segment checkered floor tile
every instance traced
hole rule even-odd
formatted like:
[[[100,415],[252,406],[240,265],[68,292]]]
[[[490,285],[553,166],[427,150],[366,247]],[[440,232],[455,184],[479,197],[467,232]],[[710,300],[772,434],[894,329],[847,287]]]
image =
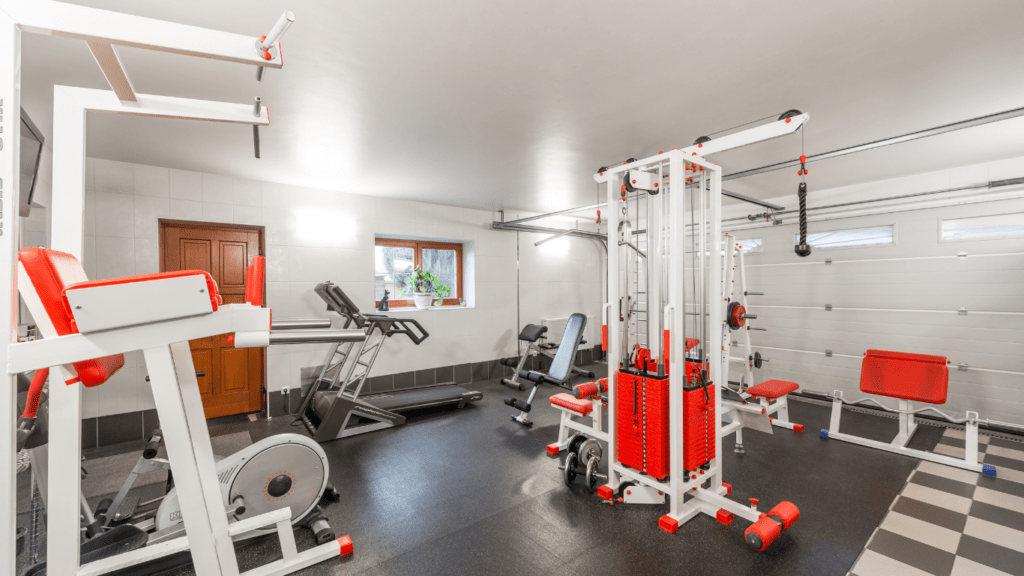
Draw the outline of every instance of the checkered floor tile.
[[[981,435],[978,459],[997,468],[997,478],[921,460],[849,573],[855,576],[927,575],[942,576],[1024,576],[1024,443]],[[947,429],[934,452],[962,458],[964,451],[963,432]]]

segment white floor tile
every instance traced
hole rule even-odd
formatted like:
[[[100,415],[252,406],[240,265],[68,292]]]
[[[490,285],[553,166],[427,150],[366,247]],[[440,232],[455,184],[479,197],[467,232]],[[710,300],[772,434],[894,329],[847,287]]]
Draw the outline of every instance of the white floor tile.
[[[955,553],[959,544],[961,534],[957,532],[902,514],[890,511],[879,527],[886,530],[923,543],[936,548],[950,552]]]
[[[1024,514],[1024,498],[1014,496],[993,490],[980,486],[975,489],[974,500],[1000,507]]]
[[[1024,553],[1024,532],[1023,532],[971,516],[973,517],[968,517],[964,530],[964,534],[1022,553]]]
[[[968,484],[976,484],[977,480],[980,475],[979,473],[927,461],[922,461],[918,469],[922,472],[939,476]]]
[[[989,446],[985,453],[987,454],[1024,461],[1024,445],[1022,445],[1022,449],[1018,450],[1010,449],[998,446]]]
[[[902,495],[910,498],[941,507],[963,514],[968,514],[972,503],[971,499],[955,495],[913,483],[908,483],[904,489]],[[981,489],[976,489],[976,493],[975,497],[977,498],[977,492]]]
[[[1024,472],[1003,467],[997,467],[997,478],[999,478],[1019,483],[1024,483]]]

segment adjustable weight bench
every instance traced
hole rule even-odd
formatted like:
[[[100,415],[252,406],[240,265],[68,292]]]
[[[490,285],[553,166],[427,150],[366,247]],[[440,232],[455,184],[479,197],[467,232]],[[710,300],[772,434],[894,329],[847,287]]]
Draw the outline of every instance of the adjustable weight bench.
[[[557,353],[558,345],[542,343],[541,340],[546,338],[545,334],[548,330],[547,326],[528,324],[523,328],[518,337],[518,341],[527,342],[527,349],[520,358],[507,358],[500,361],[501,364],[514,369],[513,377],[509,378],[501,378],[501,384],[514,388],[521,391],[525,389],[524,384],[519,381],[519,373],[523,371],[526,363],[530,357],[540,355],[553,359]],[[574,361],[571,370],[574,374],[592,378],[596,375],[593,372],[576,367]],[[586,344],[586,340],[581,340],[580,345]]]
[[[520,411],[518,415],[512,416],[512,420],[531,428],[533,423],[528,419],[528,414],[532,408],[532,402],[540,385],[544,383],[552,384],[564,387],[568,384],[573,374],[573,363],[583,335],[583,331],[586,325],[586,315],[579,313],[570,315],[557,352],[552,361],[551,367],[547,373],[535,371],[519,370],[517,376],[533,383],[533,388],[526,402],[510,397],[505,398],[504,403]]]
[[[968,411],[965,418],[954,418],[932,407],[911,409],[911,401],[933,404],[946,403],[949,371],[946,357],[877,350],[866,350],[861,369],[860,388],[862,392],[895,398],[899,400],[897,409],[889,408],[870,398],[849,402],[844,399],[841,391],[834,391],[830,428],[821,430],[820,437],[848,442],[982,473],[988,476],[996,476],[996,467],[978,462],[978,412]],[[906,447],[918,428],[915,415],[928,411],[933,412],[949,422],[965,424],[965,458],[961,459]],[[839,432],[843,403],[850,404],[872,404],[886,411],[899,414],[899,433],[889,444]]]

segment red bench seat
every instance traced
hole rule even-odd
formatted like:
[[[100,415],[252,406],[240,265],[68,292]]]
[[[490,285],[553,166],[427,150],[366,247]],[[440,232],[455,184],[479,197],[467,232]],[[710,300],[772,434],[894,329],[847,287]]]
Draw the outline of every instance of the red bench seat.
[[[860,390],[867,393],[933,404],[942,404],[946,403],[949,373],[946,357],[868,349],[862,362],[860,385]]]
[[[797,383],[781,380],[771,379],[751,387],[746,390],[753,397],[760,397],[768,399],[776,399],[798,389],[799,385]]]
[[[593,404],[591,400],[585,399],[576,399],[573,395],[566,393],[560,393],[550,397],[550,403],[555,406],[567,409],[582,415],[588,415],[593,409]]]

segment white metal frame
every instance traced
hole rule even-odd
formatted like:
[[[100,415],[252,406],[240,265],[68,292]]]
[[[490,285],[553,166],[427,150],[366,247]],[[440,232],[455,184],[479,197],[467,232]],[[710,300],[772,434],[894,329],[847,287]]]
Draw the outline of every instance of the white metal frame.
[[[218,334],[249,325],[252,331],[268,330],[268,312],[227,307],[201,320],[175,321],[99,333],[47,339],[42,347],[16,343],[18,215],[20,117],[21,32],[83,39],[92,51],[114,92],[57,87],[55,91],[53,153],[54,165],[53,248],[82,259],[83,245],[85,116],[88,111],[263,125],[269,124],[266,110],[255,114],[250,106],[136,94],[113,46],[127,46],[253,65],[259,68],[280,68],[283,62],[279,43],[266,48],[259,37],[245,36],[45,0],[0,0],[0,203],[0,237],[0,301],[0,323],[8,327],[0,341],[8,373],[8,388],[0,401],[0,555],[1,573],[13,573],[15,558],[15,446],[16,374],[25,370],[53,366],[57,383],[72,376],[61,364],[119,352],[143,349],[164,428],[173,427],[180,437],[166,442],[181,489],[197,495],[183,511],[191,538],[118,556],[120,562],[133,562],[191,547],[200,574],[239,574],[229,533],[253,529],[236,522],[229,530],[219,494],[202,406],[187,344],[162,332]],[[80,385],[51,387],[50,467],[61,481],[49,483],[48,571],[53,574],[94,573],[111,569],[112,564],[92,563],[78,570],[81,394]],[[280,538],[286,559],[260,568],[253,573],[284,574],[313,562],[308,553],[296,555],[287,512],[282,519],[289,529]],[[294,17],[286,13],[268,36],[276,40]],[[283,521],[271,514],[251,520],[253,524],[265,525]],[[260,322],[249,324],[258,315]]]
[[[596,182],[606,184],[608,206],[618,206],[620,196],[619,175],[634,169],[655,169],[662,175],[667,166],[669,204],[667,252],[662,250],[660,209],[648,210],[648,242],[648,260],[670,254],[667,306],[657,313],[657,322],[648,321],[648,331],[657,323],[656,337],[647,339],[651,357],[663,366],[661,327],[663,314],[671,332],[670,345],[671,374],[686,375],[684,334],[686,267],[682,255],[686,254],[685,237],[688,224],[684,202],[687,162],[695,167],[693,178],[701,192],[708,190],[707,218],[693,234],[721,239],[722,168],[697,155],[718,152],[793,133],[808,119],[803,115],[775,122],[681,150],[674,150],[614,167],[595,176]],[[755,506],[745,506],[724,497],[730,490],[722,481],[722,437],[740,428],[739,420],[723,428],[721,386],[715,386],[715,457],[709,463],[708,469],[691,477],[682,474],[683,416],[683,377],[670,378],[670,466],[672,473],[666,483],[619,463],[616,447],[615,381],[621,361],[621,331],[615,322],[608,329],[608,356],[609,376],[608,409],[609,478],[606,486],[614,492],[624,480],[637,483],[630,489],[665,493],[670,500],[670,511],[659,523],[670,532],[702,512],[715,517],[720,509],[755,523],[760,515]],[[723,341],[723,321],[710,321],[708,325],[707,342],[703,342],[712,382],[721,383],[726,355],[722,345],[706,345]],[[608,249],[608,306],[620,300],[619,263],[618,250]],[[715,296],[721,292],[723,268],[715,259],[703,279],[706,293]],[[650,266],[646,289],[648,302],[664,302],[660,293],[662,283],[655,270],[661,266]],[[618,246],[619,210],[609,209],[607,226],[609,247]],[[723,299],[708,297],[707,314],[713,319],[724,319]],[[684,502],[684,494],[692,495]]]
[[[743,380],[738,394],[744,401],[722,400],[725,406],[765,416],[770,419],[770,425],[803,432],[803,427],[789,421],[787,394],[772,401],[762,397],[755,400],[747,391],[747,387],[754,385],[752,356],[753,352],[749,331],[746,327],[739,329],[743,336],[741,346],[744,352],[742,357],[728,355],[723,365],[722,382],[729,382],[730,363],[743,363]],[[746,310],[750,310],[747,298],[746,271],[744,261],[744,252],[730,233],[724,233],[724,279],[721,296],[722,301],[738,301]],[[723,324],[723,348],[732,351],[732,337],[733,331],[726,320]],[[740,453],[743,449],[742,434],[743,430],[742,426],[735,430],[736,451]],[[737,417],[733,415],[730,423],[735,422]]]
[[[844,402],[842,391],[836,390],[833,394],[833,401],[829,429],[820,431],[820,437],[833,439],[947,465],[985,474],[989,476],[996,476],[997,472],[995,466],[980,463],[978,457],[979,438],[978,434],[979,412],[971,411],[966,412],[965,433],[965,455],[963,459],[906,447],[919,427],[910,401],[898,398],[898,407],[894,412],[898,413],[899,427],[897,436],[889,443],[869,439],[839,432],[842,409]],[[886,408],[887,411],[893,412],[893,409]]]
[[[551,404],[561,412],[558,437],[555,443],[548,445],[548,453],[554,455],[567,448],[570,436],[573,431],[582,433],[608,443],[609,438],[608,433],[604,431],[603,416],[603,398],[599,394],[590,398],[592,405],[592,410],[589,415],[592,421],[592,425],[585,424],[581,419],[587,417],[577,412],[559,405]]]

